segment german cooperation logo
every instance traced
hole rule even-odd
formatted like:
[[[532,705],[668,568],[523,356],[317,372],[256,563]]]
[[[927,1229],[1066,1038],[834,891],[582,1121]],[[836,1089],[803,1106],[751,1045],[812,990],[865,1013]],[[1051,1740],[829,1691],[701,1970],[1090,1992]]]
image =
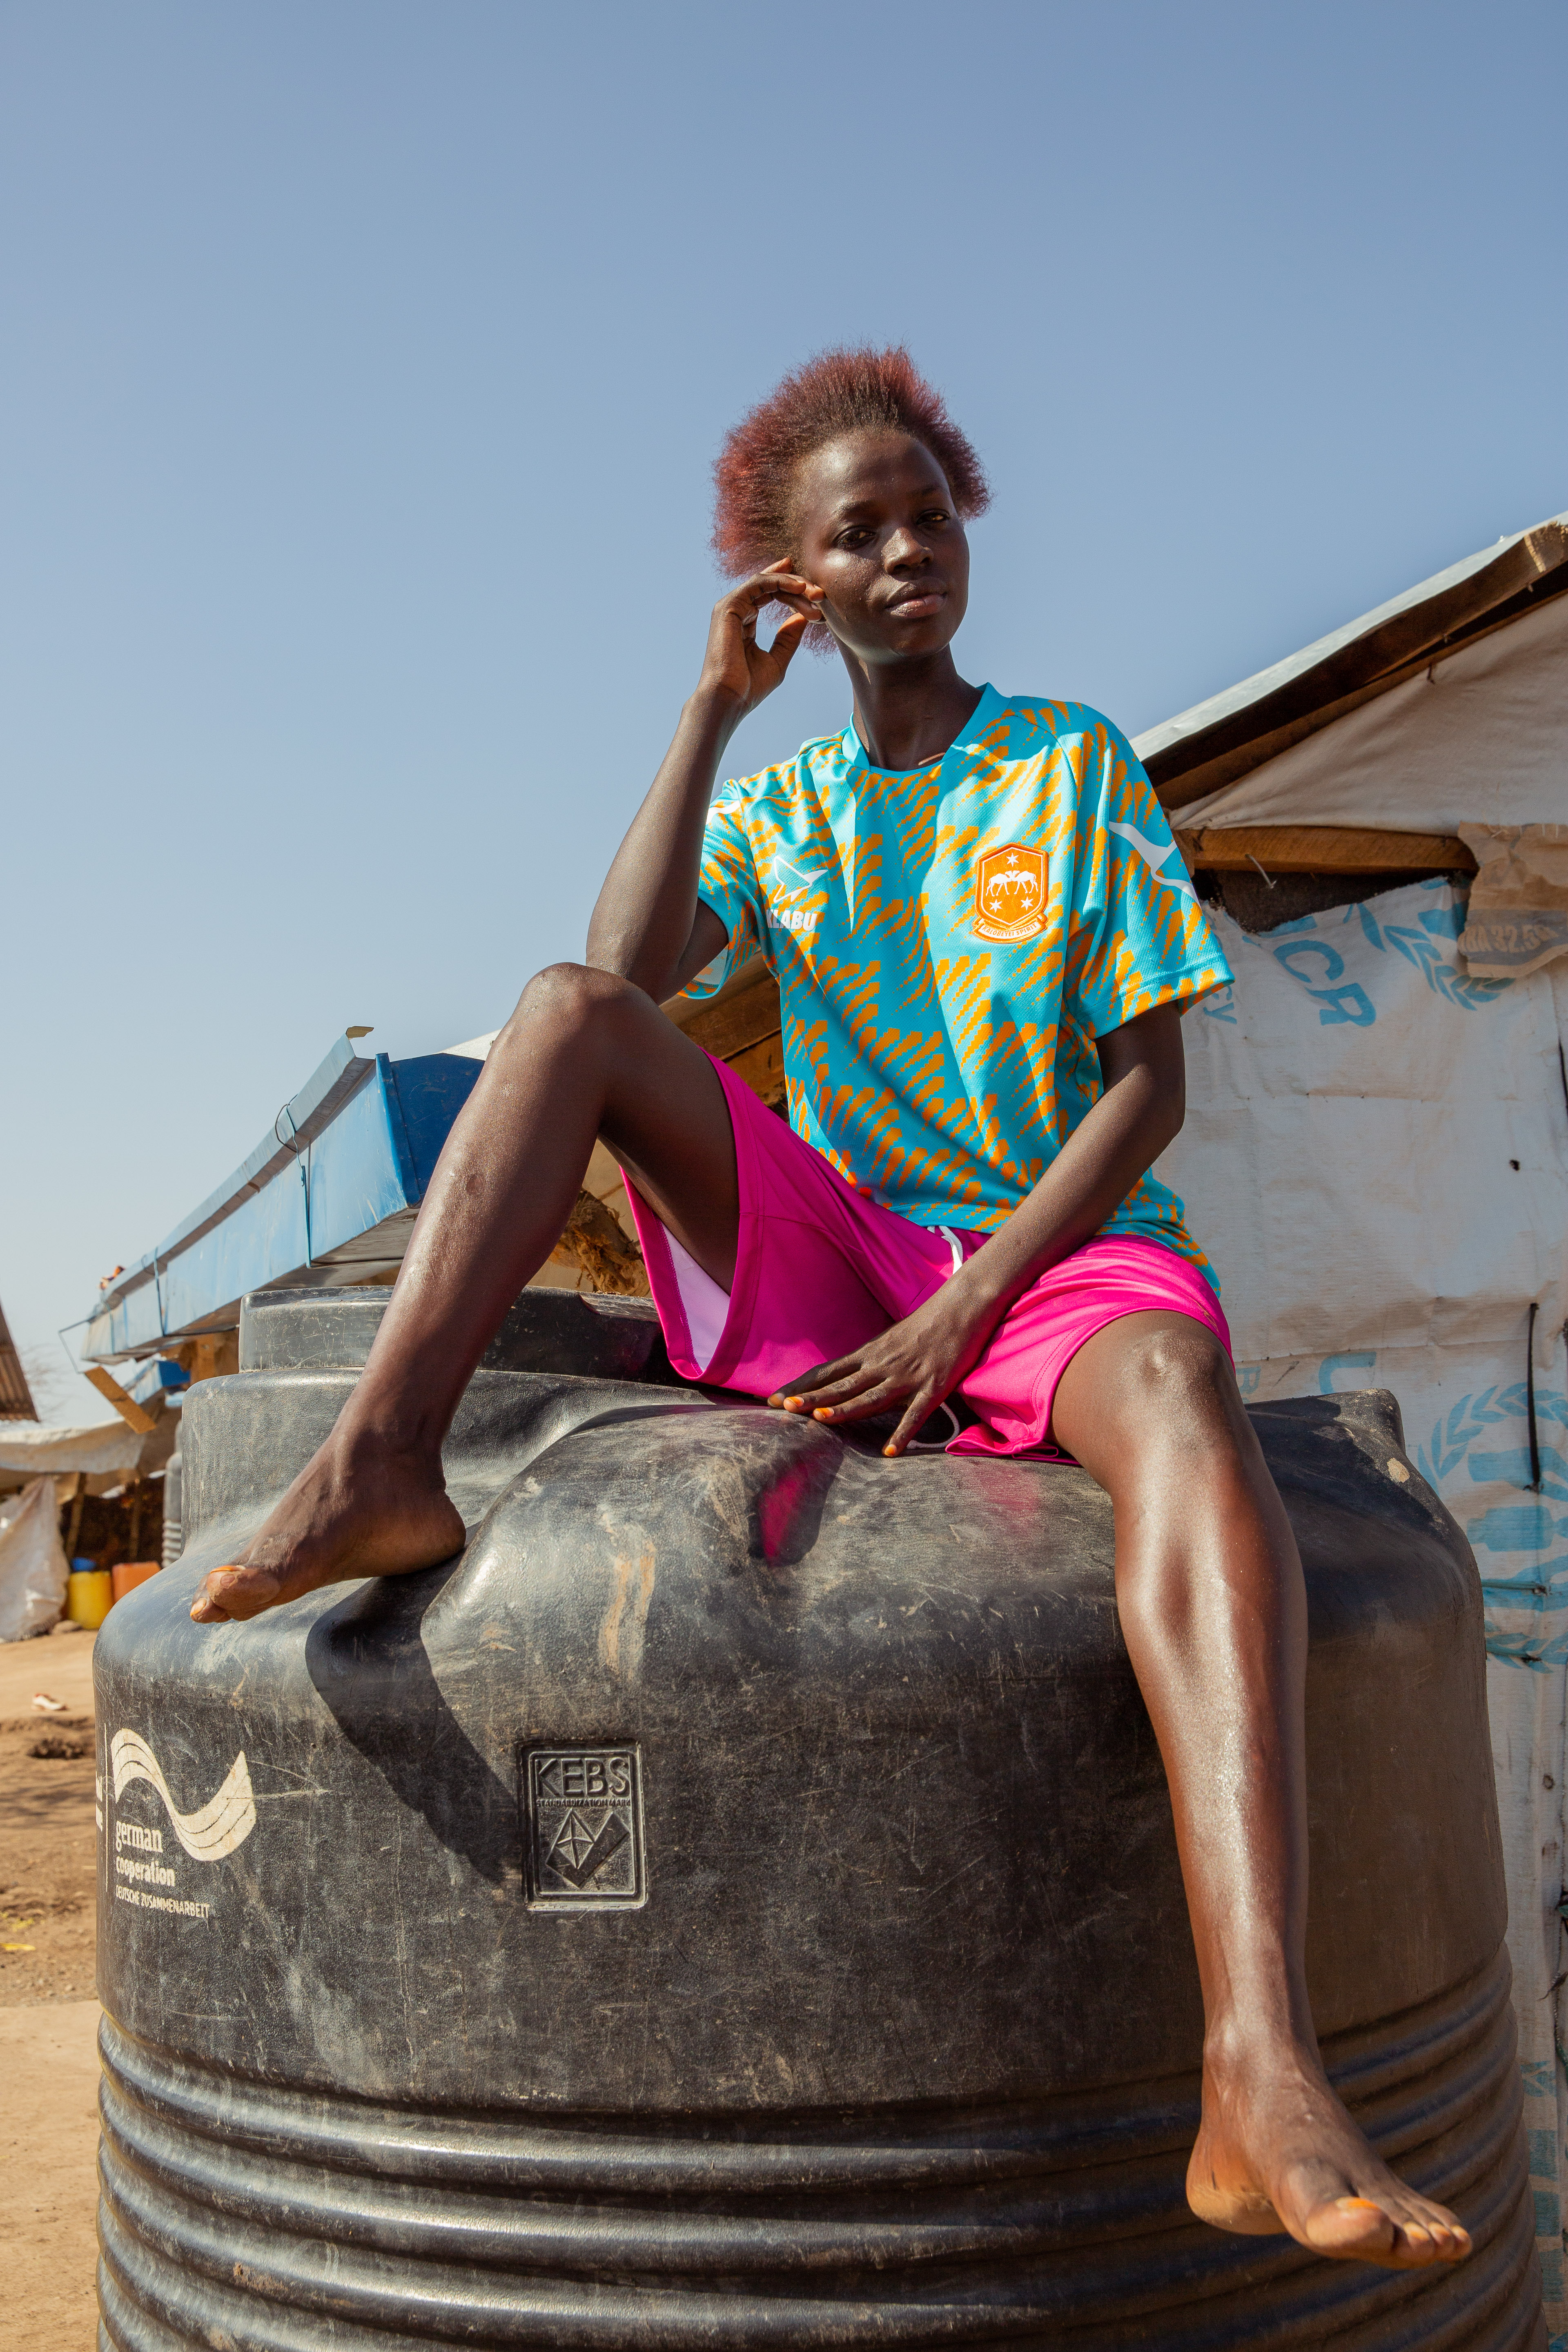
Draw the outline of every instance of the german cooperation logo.
[[[250,1836],[258,1822],[246,1754],[240,1750],[217,1790],[207,1802],[186,1813],[176,1808],[167,1778],[151,1745],[136,1732],[123,1727],[113,1735],[110,1748],[110,1785],[98,1776],[96,1815],[100,1834],[107,1832],[106,1814],[137,1782],[148,1785],[161,1801],[174,1839],[195,1862],[212,1864],[236,1851]],[[133,1906],[205,1920],[211,1905],[174,1893],[178,1882],[172,1852],[166,1854],[163,1828],[115,1818],[111,1824],[115,1899]]]
[[[647,1898],[639,1756],[636,1747],[617,1748],[540,1748],[524,1752],[523,1772],[528,1906],[533,1909],[638,1906]]]

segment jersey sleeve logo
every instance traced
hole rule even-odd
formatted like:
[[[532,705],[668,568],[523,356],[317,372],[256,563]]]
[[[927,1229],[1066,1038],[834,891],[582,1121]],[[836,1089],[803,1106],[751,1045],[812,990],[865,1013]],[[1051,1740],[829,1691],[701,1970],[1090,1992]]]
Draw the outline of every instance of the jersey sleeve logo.
[[[1037,937],[1045,928],[1047,917],[1047,860],[1043,852],[1019,845],[1007,845],[984,852],[976,865],[976,896],[973,929],[982,940],[1016,943]]]
[[[797,934],[810,933],[816,929],[826,901],[826,877],[812,877],[781,856],[774,856],[767,870],[773,889],[768,900],[768,918],[775,927]]]
[[[1196,896],[1181,858],[1177,858],[1176,870],[1173,873],[1163,870],[1177,849],[1173,840],[1164,846],[1145,837],[1131,822],[1113,822],[1108,823],[1107,831],[1125,840],[1143,861],[1154,880],[1197,903]]]

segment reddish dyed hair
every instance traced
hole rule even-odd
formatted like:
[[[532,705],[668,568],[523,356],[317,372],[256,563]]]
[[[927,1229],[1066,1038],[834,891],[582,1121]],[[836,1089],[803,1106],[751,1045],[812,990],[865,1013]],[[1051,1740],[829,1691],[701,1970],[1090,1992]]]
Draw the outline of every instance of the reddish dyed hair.
[[[714,467],[716,499],[712,543],[722,570],[731,577],[745,577],[788,554],[794,528],[794,488],[798,467],[810,453],[850,430],[880,428],[902,432],[922,443],[942,469],[960,516],[967,521],[985,510],[991,494],[979,458],[968,439],[951,420],[941,394],[919,373],[905,346],[825,351],[791,373],[728,434]],[[826,651],[834,643],[824,624],[813,623],[807,641]]]

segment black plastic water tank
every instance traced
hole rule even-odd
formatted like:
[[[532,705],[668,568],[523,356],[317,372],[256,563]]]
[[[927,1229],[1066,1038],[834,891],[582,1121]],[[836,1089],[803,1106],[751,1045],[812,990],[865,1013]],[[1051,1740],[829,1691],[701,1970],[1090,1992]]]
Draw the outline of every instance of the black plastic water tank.
[[[690,2347],[1033,2346],[1505,2352],[1545,2346],[1521,2125],[1475,1569],[1460,1532],[1408,1463],[1387,1395],[1312,1398],[1253,1412],[1306,1559],[1310,1601],[1311,1990],[1331,2073],[1373,2138],[1409,2179],[1460,2211],[1478,2250],[1458,2272],[1395,2275],[1199,2226],[1181,2194],[1195,2116],[1200,2001],[1161,1762],[1117,1630],[1108,1503],[1076,1470],[927,1455],[889,1465],[870,1446],[738,1400],[536,1367],[595,1317],[622,1373],[652,1361],[646,1313],[537,1294],[466,1392],[446,1458],[472,1538],[460,1561],[419,1576],[332,1589],[243,1627],[196,1628],[187,1604],[331,1427],[385,1302],[358,1297],[251,1305],[238,1375],[194,1389],[184,1410],[184,1554],[112,1612],[95,1649],[102,1782],[102,2344],[120,2352],[413,2352],[431,2345],[685,2352]]]

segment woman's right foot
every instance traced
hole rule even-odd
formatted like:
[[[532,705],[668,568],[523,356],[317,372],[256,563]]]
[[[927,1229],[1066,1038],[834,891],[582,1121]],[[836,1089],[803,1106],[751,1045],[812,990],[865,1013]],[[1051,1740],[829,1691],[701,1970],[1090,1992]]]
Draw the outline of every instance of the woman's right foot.
[[[1452,2211],[1410,2189],[1379,2158],[1331,2088],[1314,2052],[1267,2044],[1225,2061],[1212,2048],[1205,2052],[1202,2128],[1187,2171],[1187,2200],[1199,2218],[1216,2227],[1245,2234],[1288,2233],[1307,2248],[1327,2257],[1399,2270],[1459,2263],[1472,2252],[1469,2235]]]
[[[374,1575],[402,1574],[436,1565],[460,1551],[467,1538],[463,1521],[446,1493],[438,1465],[359,1445],[351,1450],[328,1444],[296,1479],[256,1537],[228,1563],[209,1572],[189,1612],[199,1624],[246,1620],[333,1581]]]

